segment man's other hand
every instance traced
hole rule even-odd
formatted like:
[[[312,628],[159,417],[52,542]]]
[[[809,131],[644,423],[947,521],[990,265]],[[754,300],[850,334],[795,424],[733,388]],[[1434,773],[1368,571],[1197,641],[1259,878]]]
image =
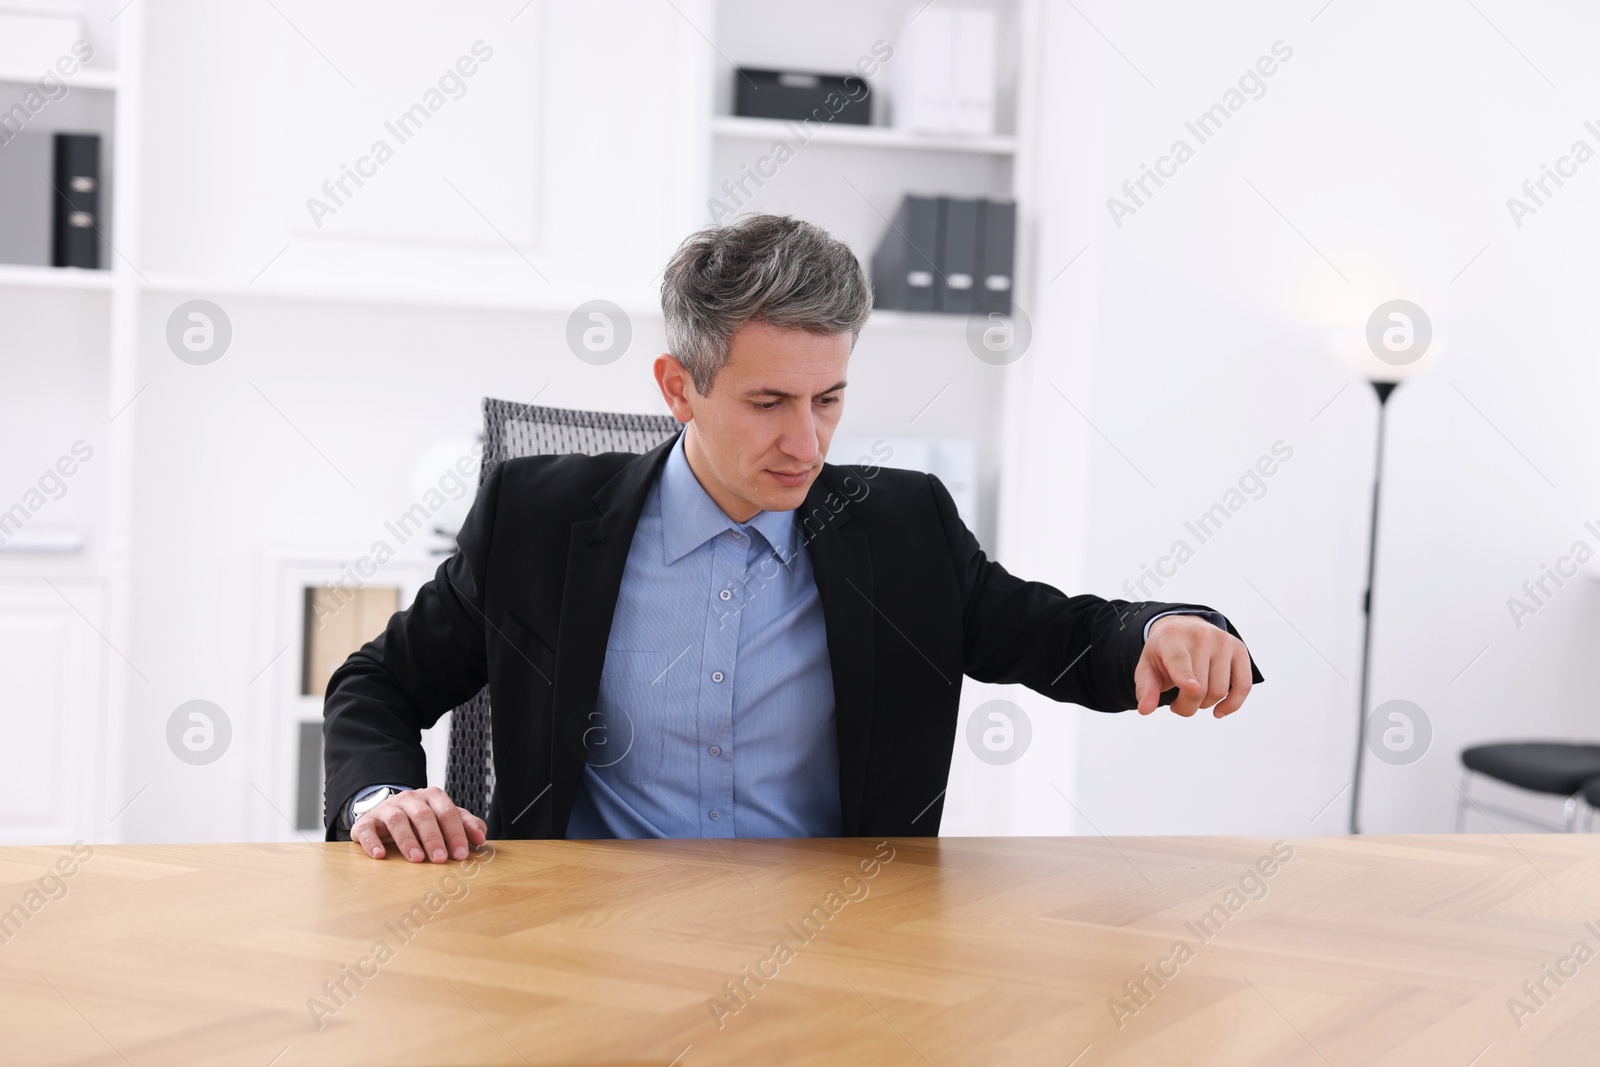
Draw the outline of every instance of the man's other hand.
[[[386,855],[385,844],[391,844],[411,862],[444,862],[448,859],[465,860],[471,847],[486,842],[486,824],[467,810],[458,808],[441,788],[430,787],[400,792],[384,801],[355,821],[351,829],[351,839],[373,858],[382,860]]]
[[[1174,686],[1180,690],[1170,709],[1181,716],[1190,717],[1200,708],[1215,706],[1213,713],[1219,719],[1240,708],[1252,688],[1250,658],[1243,641],[1197,615],[1170,615],[1159,618],[1150,627],[1148,638],[1134,673],[1139,714],[1146,715],[1158,708],[1161,694]]]

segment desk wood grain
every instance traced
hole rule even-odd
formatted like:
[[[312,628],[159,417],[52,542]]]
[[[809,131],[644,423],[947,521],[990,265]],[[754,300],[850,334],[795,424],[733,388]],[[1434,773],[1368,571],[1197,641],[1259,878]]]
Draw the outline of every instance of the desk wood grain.
[[[1600,835],[1328,838],[1068,838],[496,843],[465,865],[371,861],[346,843],[0,848],[0,1062],[32,1064],[271,1064],[681,1064],[1164,1064],[1500,1067],[1507,1064],[1600,1065],[1600,845]]]

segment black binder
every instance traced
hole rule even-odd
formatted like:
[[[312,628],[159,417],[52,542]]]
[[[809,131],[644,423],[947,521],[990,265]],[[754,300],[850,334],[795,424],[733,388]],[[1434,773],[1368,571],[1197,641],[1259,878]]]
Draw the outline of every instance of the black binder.
[[[1015,231],[1015,203],[982,200],[979,222],[981,261],[975,284],[977,310],[985,314],[993,312],[1009,315],[1011,311],[1013,282]]]
[[[939,202],[936,198],[908,194],[903,199],[890,226],[872,257],[871,276],[874,292],[874,306],[879,308],[912,311],[935,311],[935,281],[937,274],[934,258],[938,247]]]
[[[978,255],[980,201],[942,196],[939,200],[939,230],[938,273],[935,279],[935,309],[945,313],[969,314],[977,310],[975,280],[979,268]]]
[[[95,269],[99,268],[100,224],[100,139],[99,135],[57,133],[55,137],[55,148],[53,182],[55,188],[52,253],[52,265]]]

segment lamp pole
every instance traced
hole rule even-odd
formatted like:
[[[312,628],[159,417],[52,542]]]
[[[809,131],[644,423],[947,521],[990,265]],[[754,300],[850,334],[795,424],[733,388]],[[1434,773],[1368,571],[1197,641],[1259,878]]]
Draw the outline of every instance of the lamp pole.
[[[1357,740],[1355,753],[1349,825],[1351,835],[1359,834],[1359,811],[1362,771],[1366,740],[1367,709],[1372,643],[1372,597],[1374,582],[1381,483],[1383,467],[1387,403],[1399,382],[1368,379],[1378,398],[1378,413],[1373,498],[1369,531],[1369,546],[1366,587],[1363,600],[1364,638],[1359,695]]]

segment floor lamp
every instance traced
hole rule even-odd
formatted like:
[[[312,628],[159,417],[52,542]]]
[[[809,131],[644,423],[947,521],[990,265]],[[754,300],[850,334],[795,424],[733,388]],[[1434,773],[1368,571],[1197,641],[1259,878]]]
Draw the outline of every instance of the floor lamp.
[[[1373,617],[1372,611],[1388,400],[1401,383],[1435,360],[1444,347],[1443,338],[1433,337],[1431,321],[1423,310],[1411,301],[1393,300],[1380,305],[1370,315],[1359,347],[1341,338],[1335,346],[1345,360],[1367,380],[1377,396],[1378,406],[1371,517],[1369,526],[1366,583],[1363,599],[1364,636],[1359,691],[1358,718],[1348,832],[1359,835],[1359,813],[1364,757],[1367,745],[1368,701],[1372,648]]]
[[[1363,603],[1364,634],[1358,708],[1358,726],[1352,783],[1352,800],[1349,819],[1349,830],[1352,835],[1361,833],[1358,822],[1362,772],[1366,742],[1369,682],[1372,647],[1372,595],[1374,582],[1387,408],[1387,402],[1400,383],[1396,380],[1367,379],[1378,397],[1377,433],[1371,516],[1369,530],[1366,581]]]

